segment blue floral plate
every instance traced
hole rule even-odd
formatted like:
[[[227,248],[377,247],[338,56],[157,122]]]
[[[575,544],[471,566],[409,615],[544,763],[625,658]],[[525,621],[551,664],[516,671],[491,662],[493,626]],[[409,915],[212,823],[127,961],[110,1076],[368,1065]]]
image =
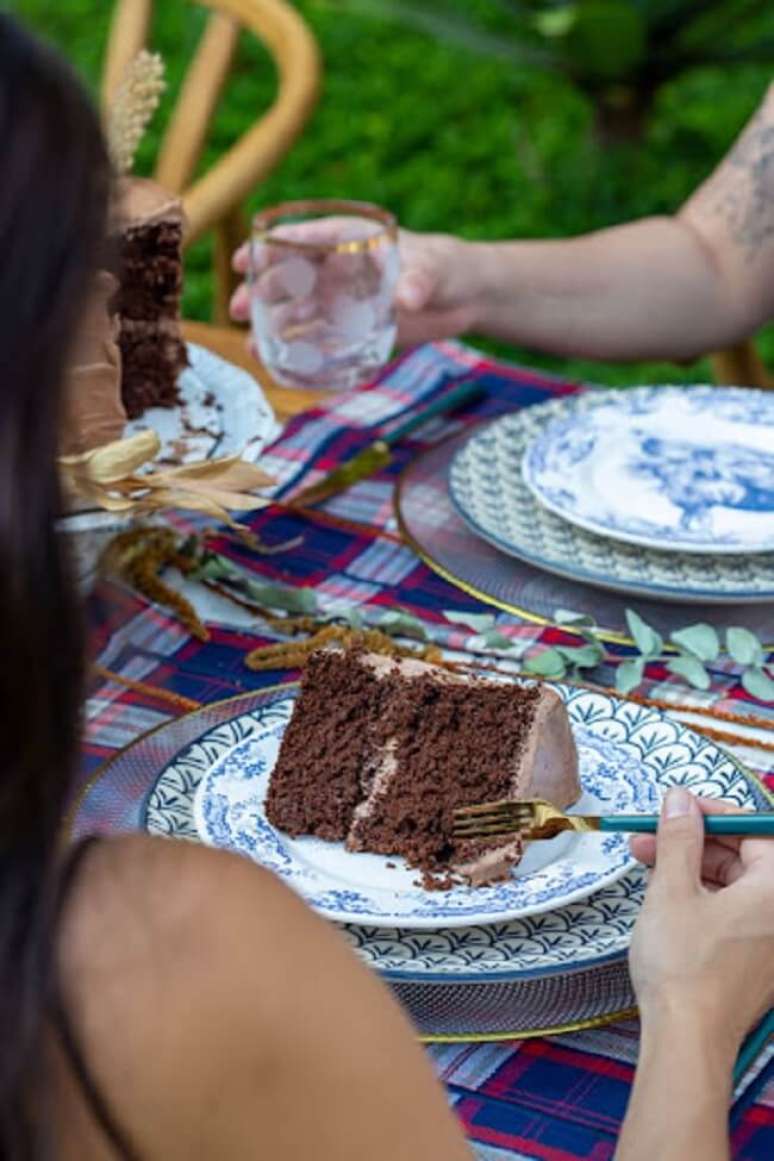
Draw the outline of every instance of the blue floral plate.
[[[562,518],[537,501],[524,479],[521,458],[550,425],[584,415],[611,399],[610,390],[589,392],[523,408],[481,426],[454,454],[448,469],[448,495],[459,516],[476,535],[503,552],[531,565],[576,582],[644,599],[704,605],[719,604],[733,606],[774,601],[774,552],[727,555],[690,553],[649,549],[591,533]],[[451,570],[456,574],[470,566],[468,560]]]
[[[666,387],[659,386],[596,394],[593,405],[571,406],[566,416],[549,424],[527,448],[522,463],[524,481],[540,503],[562,518],[590,532],[650,548],[693,553],[762,553],[774,551],[774,398],[768,393],[751,389],[705,386]]]
[[[553,841],[534,843],[511,878],[503,883],[475,889],[459,886],[447,891],[428,891],[419,886],[417,873],[398,860],[348,852],[342,846],[309,838],[291,839],[266,821],[263,805],[269,778],[294,701],[290,696],[239,719],[228,732],[220,728],[201,737],[194,760],[200,764],[203,752],[208,762],[196,792],[193,815],[197,834],[203,841],[243,853],[272,869],[327,918],[351,923],[426,929],[500,922],[553,910],[584,898],[621,878],[633,865],[624,836],[563,835]],[[677,769],[681,778],[717,795],[744,794],[746,784],[731,760],[720,756],[708,772],[705,759],[694,764],[682,743],[671,740],[672,724],[666,734],[658,717],[641,718],[641,710],[607,695],[562,688],[578,746],[583,796],[576,809],[590,813],[655,812],[662,790]],[[177,763],[172,763],[166,772],[174,782],[178,777]],[[190,762],[191,754],[184,754],[176,762]]]
[[[631,1012],[634,999],[626,968],[626,951],[643,896],[644,874],[637,868],[587,898],[552,911],[502,922],[421,930],[389,925],[344,924],[339,929],[364,962],[385,977],[410,1015],[421,1038],[430,1040],[509,1039],[597,1025]],[[259,690],[201,708],[148,732],[102,767],[85,788],[68,821],[67,834],[73,842],[88,834],[119,834],[139,828],[160,836],[197,840],[193,799],[213,764],[265,726],[278,705],[294,695],[296,687],[288,684]],[[757,779],[711,743],[661,712],[598,694],[574,692],[586,700],[571,710],[574,719],[637,756],[642,754],[660,788],[677,783],[757,809],[770,809],[770,799]]]

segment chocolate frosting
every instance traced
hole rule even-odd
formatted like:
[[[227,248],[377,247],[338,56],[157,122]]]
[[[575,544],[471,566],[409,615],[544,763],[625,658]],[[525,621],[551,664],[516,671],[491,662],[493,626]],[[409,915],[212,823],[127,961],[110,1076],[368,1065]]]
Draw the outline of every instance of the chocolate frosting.
[[[79,454],[120,438],[123,434],[127,418],[121,399],[121,360],[117,343],[118,319],[110,313],[109,302],[116,292],[117,282],[107,271],[100,271],[96,276],[77,335],[65,383],[64,419],[60,450],[63,455]]]
[[[128,178],[121,181],[118,187],[118,210],[119,226],[125,229],[137,225],[146,225],[163,221],[185,222],[181,200],[150,179],[144,178]]]

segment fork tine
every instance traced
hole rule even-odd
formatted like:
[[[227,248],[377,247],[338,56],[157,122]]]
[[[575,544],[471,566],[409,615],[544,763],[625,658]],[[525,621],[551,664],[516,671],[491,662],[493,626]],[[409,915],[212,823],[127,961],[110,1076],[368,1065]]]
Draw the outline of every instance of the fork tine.
[[[534,816],[533,811],[520,805],[508,810],[484,811],[473,814],[463,810],[454,812],[454,826],[464,825],[475,826],[501,822],[507,822],[512,820],[531,821]]]
[[[453,825],[453,832],[455,837],[477,837],[481,835],[497,833],[512,833],[529,828],[533,825],[533,816],[531,811],[518,810],[494,814],[473,816],[456,816]]]
[[[489,815],[509,814],[517,811],[531,814],[533,810],[532,803],[524,801],[503,800],[494,802],[473,805],[459,808],[454,812],[456,817],[473,818]]]
[[[495,816],[483,816],[473,819],[455,819],[453,825],[456,830],[469,829],[476,830],[483,826],[531,825],[533,821],[532,815],[525,813],[514,813]]]
[[[493,824],[483,824],[461,829],[455,826],[453,830],[453,838],[458,839],[471,839],[484,838],[502,835],[513,835],[524,831],[525,827],[521,824],[516,824],[512,821]]]

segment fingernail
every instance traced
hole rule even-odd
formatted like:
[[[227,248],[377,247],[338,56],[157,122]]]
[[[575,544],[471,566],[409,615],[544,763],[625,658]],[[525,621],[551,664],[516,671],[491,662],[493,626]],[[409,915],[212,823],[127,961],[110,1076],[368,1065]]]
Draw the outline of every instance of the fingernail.
[[[242,312],[247,309],[248,299],[246,288],[241,284],[233,294],[230,301],[230,311],[232,314]]]
[[[241,271],[244,265],[246,264],[248,256],[248,243],[243,243],[234,253],[232,257],[232,267],[236,270]]]
[[[684,816],[690,814],[692,807],[692,796],[689,791],[681,787],[674,787],[669,790],[666,795],[663,806],[663,817],[667,819],[672,819]]]
[[[423,296],[423,289],[421,285],[414,280],[407,280],[399,287],[397,296],[401,304],[405,307],[410,310],[419,308],[422,304]]]

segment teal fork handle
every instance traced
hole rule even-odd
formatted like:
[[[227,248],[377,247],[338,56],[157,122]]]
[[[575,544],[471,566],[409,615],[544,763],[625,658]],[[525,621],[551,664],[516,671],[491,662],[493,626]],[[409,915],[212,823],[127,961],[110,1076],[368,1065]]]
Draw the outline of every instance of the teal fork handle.
[[[467,380],[461,384],[450,390],[388,434],[379,438],[390,446],[393,446],[407,435],[436,416],[455,410],[483,393],[484,389],[481,383],[474,380]]]
[[[705,833],[717,835],[721,834],[737,836],[774,836],[774,812],[741,812],[736,814],[718,815],[709,815],[704,817]],[[655,833],[658,825],[658,815],[625,815],[603,816],[599,818],[599,830],[607,832]]]

